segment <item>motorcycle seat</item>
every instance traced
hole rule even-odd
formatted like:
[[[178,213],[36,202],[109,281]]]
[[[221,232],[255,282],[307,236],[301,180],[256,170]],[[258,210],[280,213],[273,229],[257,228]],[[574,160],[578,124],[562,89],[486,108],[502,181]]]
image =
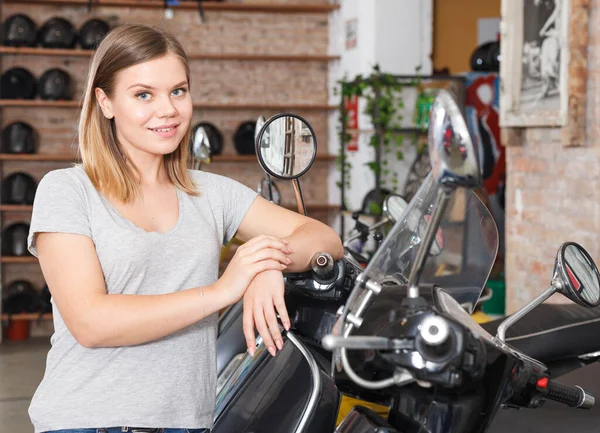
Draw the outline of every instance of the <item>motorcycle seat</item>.
[[[600,341],[598,337],[600,333],[600,308],[588,308],[575,304],[542,304],[536,308],[508,329],[506,333],[506,342],[527,355],[546,364],[553,362],[569,359],[600,351]],[[482,324],[483,328],[495,336],[498,327],[504,319],[500,319]]]

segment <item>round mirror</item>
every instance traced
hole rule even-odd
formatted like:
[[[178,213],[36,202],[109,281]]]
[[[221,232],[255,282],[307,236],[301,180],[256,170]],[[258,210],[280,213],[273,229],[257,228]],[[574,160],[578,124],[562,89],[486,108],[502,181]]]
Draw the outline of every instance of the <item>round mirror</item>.
[[[481,175],[478,157],[465,121],[455,101],[449,92],[443,89],[438,92],[431,109],[429,127],[429,149],[432,171],[437,182],[448,187],[475,187],[481,185]]]
[[[386,216],[394,223],[398,221],[402,216],[408,205],[408,204],[403,197],[397,194],[389,194],[385,199],[383,205],[383,211]]]
[[[261,115],[262,116],[259,116],[256,122],[254,137],[256,143],[256,141],[258,136],[260,132],[260,131],[265,123],[265,117]]]
[[[198,127],[193,137],[191,154],[194,162],[194,168],[201,162],[210,163],[212,158],[212,154],[209,140],[208,135],[203,126]]]
[[[259,162],[265,171],[275,177],[289,180],[298,178],[307,172],[313,163],[316,155],[317,141],[312,127],[302,117],[292,114],[279,114],[270,118],[262,127],[256,141],[257,153]]]
[[[596,266],[591,257],[583,247],[576,243],[569,242],[562,245],[558,253],[555,268],[555,278],[558,278],[562,284],[561,293],[573,301],[581,305],[589,307],[597,307],[600,303],[600,275]]]

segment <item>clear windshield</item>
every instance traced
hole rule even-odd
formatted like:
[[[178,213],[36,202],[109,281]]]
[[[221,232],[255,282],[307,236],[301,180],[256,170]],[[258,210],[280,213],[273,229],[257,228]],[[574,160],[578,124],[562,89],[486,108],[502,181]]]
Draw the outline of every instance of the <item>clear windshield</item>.
[[[463,188],[459,188],[453,192],[426,260],[419,284],[435,284],[441,286],[459,302],[469,313],[473,310],[482,292],[496,257],[498,245],[498,231],[492,216],[485,206],[473,191]],[[418,249],[423,241],[440,189],[430,173],[402,216],[389,233],[363,273],[369,279],[382,283],[384,290],[392,290],[396,284],[406,285],[412,268],[415,263]],[[350,311],[360,302],[361,293],[352,293]]]

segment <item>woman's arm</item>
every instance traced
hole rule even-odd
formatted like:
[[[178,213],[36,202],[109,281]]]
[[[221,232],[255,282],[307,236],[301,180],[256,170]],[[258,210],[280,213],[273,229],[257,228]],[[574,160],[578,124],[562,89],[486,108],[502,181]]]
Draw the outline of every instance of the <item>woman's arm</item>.
[[[93,242],[89,237],[75,234],[41,232],[36,235],[37,251],[42,271],[57,307],[69,331],[80,344],[86,347],[122,346],[140,344],[159,339],[189,326],[239,300],[256,274],[268,269],[284,270],[285,245],[282,241],[266,237],[260,237],[252,240],[238,250],[222,277],[214,284],[162,295],[107,295],[102,271]]]
[[[252,204],[241,223],[237,232],[236,237],[242,241],[246,241],[260,234],[264,234],[287,240],[293,251],[289,257],[293,260],[287,270],[291,272],[296,272],[309,269],[312,257],[319,252],[327,252],[336,260],[343,256],[344,250],[340,237],[333,229],[318,221],[276,205],[259,196]]]
[[[310,269],[310,261],[317,252],[327,252],[335,259],[342,257],[344,251],[341,240],[335,231],[320,222],[272,204],[261,197],[257,197],[242,221],[236,235],[241,240],[249,239],[260,233],[287,240],[292,250],[290,256],[292,263],[288,265],[288,270],[294,272]],[[277,270],[259,273],[249,286],[244,296],[243,329],[249,353],[253,356],[255,349],[255,326],[262,337],[265,345],[273,356],[283,343],[276,315],[277,311],[285,328],[289,329],[290,323],[284,300],[284,288],[282,275]]]

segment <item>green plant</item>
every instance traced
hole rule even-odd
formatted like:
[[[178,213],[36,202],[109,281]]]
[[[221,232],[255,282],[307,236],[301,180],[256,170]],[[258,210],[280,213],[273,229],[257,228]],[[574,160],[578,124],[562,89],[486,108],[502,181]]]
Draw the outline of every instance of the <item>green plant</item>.
[[[375,65],[371,74],[365,77],[360,74],[356,76],[351,80],[346,79],[339,81],[340,87],[336,94],[340,94],[343,101],[354,96],[365,99],[366,105],[364,112],[369,116],[374,127],[374,132],[369,141],[369,145],[374,148],[375,158],[366,164],[375,176],[375,187],[378,195],[382,186],[393,192],[398,192],[398,173],[390,168],[390,159],[404,160],[403,148],[407,139],[412,145],[417,145],[417,134],[411,134],[401,131],[401,125],[402,117],[400,112],[405,106],[402,95],[402,91],[405,86],[420,86],[421,79],[418,75],[416,79],[401,81],[391,74],[382,73],[379,66]],[[344,170],[345,177],[343,186],[341,181],[337,183],[339,187],[349,189],[351,184],[350,174],[352,166],[344,149],[353,135],[343,127],[347,125],[348,114],[343,103],[339,119],[340,145],[337,161],[338,170]],[[369,210],[373,215],[381,215],[381,204],[374,203]],[[343,210],[348,208],[342,203]],[[421,71],[419,66],[416,71]]]

